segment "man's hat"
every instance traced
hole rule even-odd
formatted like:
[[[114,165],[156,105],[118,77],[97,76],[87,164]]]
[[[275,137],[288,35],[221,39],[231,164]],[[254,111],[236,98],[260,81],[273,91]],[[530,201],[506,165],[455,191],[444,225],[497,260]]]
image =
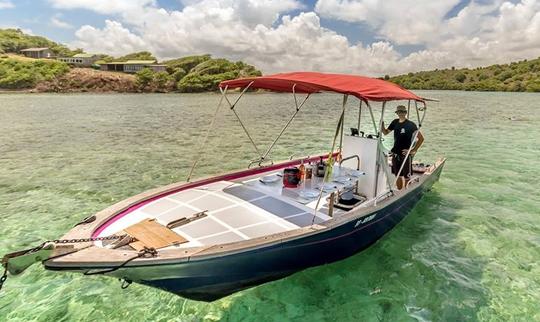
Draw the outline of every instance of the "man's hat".
[[[403,105],[398,105],[396,108],[396,113],[399,112],[407,112],[407,108]]]

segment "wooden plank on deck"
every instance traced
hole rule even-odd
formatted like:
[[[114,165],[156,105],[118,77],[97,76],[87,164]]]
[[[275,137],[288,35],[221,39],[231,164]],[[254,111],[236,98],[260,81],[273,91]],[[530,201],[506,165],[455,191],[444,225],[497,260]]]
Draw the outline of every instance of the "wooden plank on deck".
[[[147,247],[156,248],[156,249],[166,247],[175,244],[179,244],[188,242],[188,240],[166,227],[160,224],[153,219],[146,219],[138,223],[124,229],[131,237],[136,238],[140,242],[135,245],[140,248],[141,244]]]

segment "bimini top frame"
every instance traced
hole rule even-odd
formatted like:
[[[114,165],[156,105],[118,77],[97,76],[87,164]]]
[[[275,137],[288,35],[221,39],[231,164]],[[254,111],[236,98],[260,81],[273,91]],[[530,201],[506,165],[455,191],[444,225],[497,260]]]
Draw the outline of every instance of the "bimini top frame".
[[[344,94],[344,100],[342,106],[342,110],[331,152],[333,154],[336,143],[335,139],[339,138],[339,151],[342,151],[343,125],[343,118],[348,95],[356,96],[360,101],[358,120],[360,124],[362,101],[368,106],[375,132],[379,140],[378,157],[378,164],[382,164],[384,158],[382,154],[380,130],[386,102],[394,100],[409,100],[409,105],[413,101],[417,111],[420,127],[424,118],[420,119],[418,101],[424,105],[423,112],[425,117],[426,101],[430,100],[421,97],[395,84],[381,80],[361,76],[338,74],[329,74],[313,72],[295,72],[293,73],[285,73],[259,77],[238,79],[221,82],[219,86],[222,96],[214,114],[212,122],[199,147],[203,148],[208,138],[208,134],[215,123],[215,119],[224,100],[239,122],[254,148],[259,158],[251,162],[250,166],[254,163],[260,164],[273,161],[268,157],[272,149],[308,99],[312,93],[327,91]],[[260,151],[248,130],[238,115],[235,110],[236,105],[248,89],[265,89],[275,91],[292,93],[294,97],[295,109],[294,113],[268,148],[264,153]],[[378,126],[373,115],[372,107],[369,101],[377,101],[382,102],[382,108],[381,119]],[[243,88],[241,93],[233,103],[227,96],[227,91],[233,88]],[[196,157],[187,178],[189,182],[200,158]],[[299,104],[296,93],[307,93],[306,97]],[[390,191],[393,185],[388,181]]]
[[[421,102],[426,102],[425,98],[420,97],[396,84],[379,79],[370,78],[361,76],[341,74],[332,74],[313,72],[293,72],[265,76],[224,81],[219,84],[220,88],[228,87],[229,89],[249,87],[253,89],[265,89],[280,92],[293,92],[293,84],[295,93],[315,93],[323,91],[335,92],[354,96],[363,101],[378,101],[409,100]]]

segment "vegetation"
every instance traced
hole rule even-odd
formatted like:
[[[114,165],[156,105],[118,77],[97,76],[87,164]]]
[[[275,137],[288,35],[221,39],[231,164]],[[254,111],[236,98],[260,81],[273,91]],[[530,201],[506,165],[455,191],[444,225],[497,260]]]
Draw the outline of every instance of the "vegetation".
[[[67,64],[54,60],[38,59],[40,60],[21,60],[10,58],[0,58],[0,88],[15,89],[25,89],[35,87],[39,82],[51,80],[68,72],[70,68]]]
[[[33,47],[48,47],[58,56],[70,56],[83,51],[79,49],[71,50],[64,45],[58,44],[43,37],[26,35],[20,29],[0,29],[0,88],[17,89],[33,88],[37,86],[37,90],[68,92],[79,90],[84,91],[99,89],[99,91],[113,90],[132,91],[143,91],[166,92],[170,91],[193,92],[216,90],[221,81],[239,77],[260,76],[261,72],[253,67],[242,62],[232,62],[225,59],[215,59],[208,55],[191,56],[165,61],[166,72],[154,72],[150,69],[144,69],[136,73],[135,77],[125,77],[120,80],[122,86],[113,86],[114,76],[103,72],[86,73],[79,69],[75,68],[70,71],[70,67],[66,64],[55,60],[27,58],[16,54],[23,49]],[[141,51],[118,57],[101,54],[97,64],[114,61],[141,60],[156,60],[155,56],[147,51]],[[96,86],[101,81],[105,86]]]
[[[217,90],[220,82],[226,80],[242,77],[261,76],[261,72],[253,67],[240,61],[238,62],[232,62],[225,59],[209,59],[192,68],[177,84],[177,89],[182,92],[199,92],[207,90]]]
[[[142,52],[138,52],[127,54],[127,55],[116,58],[114,58],[114,61],[119,61],[121,62],[131,60],[157,60],[155,56],[151,53],[147,51],[140,51]],[[106,59],[110,59],[113,57],[108,56],[104,58]]]
[[[455,67],[448,69],[430,71],[426,71],[391,77],[383,77],[408,89],[441,89],[477,91],[491,91],[540,92],[540,58],[532,60],[525,60],[502,65],[494,65],[486,67],[456,69]]]
[[[218,89],[218,85],[221,81],[240,77],[259,76],[263,74],[252,66],[241,62],[234,62],[224,59],[214,59],[209,55],[201,55],[199,56],[191,56],[165,61],[164,64],[167,65],[166,72],[155,73],[148,69],[143,69],[136,74],[137,84],[141,90],[164,91],[168,91],[177,90],[181,92],[193,92],[212,91]]]
[[[55,54],[59,56],[71,56],[78,53],[82,53],[82,49],[71,50],[65,46],[39,36],[33,36],[25,34],[19,29],[0,29],[0,53],[18,53],[20,50],[33,47],[49,47],[53,52]]]

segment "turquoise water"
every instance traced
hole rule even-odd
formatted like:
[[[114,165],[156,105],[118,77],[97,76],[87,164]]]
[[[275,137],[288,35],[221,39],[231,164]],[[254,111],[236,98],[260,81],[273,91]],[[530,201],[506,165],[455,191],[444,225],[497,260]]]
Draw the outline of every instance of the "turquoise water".
[[[417,321],[540,321],[540,149],[537,142],[540,135],[539,94],[426,91],[419,94],[440,99],[440,103],[431,103],[423,130],[426,141],[416,160],[430,161],[443,154],[448,160],[440,181],[401,224],[368,250],[340,262],[306,270],[284,279],[246,290],[212,303],[190,301],[152,288],[134,284],[122,291],[117,280],[100,276],[84,277],[77,274],[46,271],[38,264],[19,276],[10,276],[0,294],[0,321],[95,321],[102,320],[141,321]],[[127,197],[148,189],[184,180],[219,97],[214,94],[178,95],[98,95],[0,94],[0,253],[35,246],[43,240],[58,238],[81,219]],[[329,150],[342,97],[323,94],[314,95],[273,152],[274,159]],[[244,167],[256,155],[231,112],[224,108],[218,119],[219,127],[212,132],[196,177]],[[238,106],[238,112],[261,148],[268,145],[294,110],[291,94],[249,94]],[[347,126],[355,126],[355,99],[350,102]],[[388,112],[387,125],[393,116]]]

